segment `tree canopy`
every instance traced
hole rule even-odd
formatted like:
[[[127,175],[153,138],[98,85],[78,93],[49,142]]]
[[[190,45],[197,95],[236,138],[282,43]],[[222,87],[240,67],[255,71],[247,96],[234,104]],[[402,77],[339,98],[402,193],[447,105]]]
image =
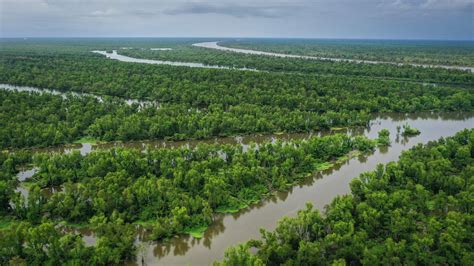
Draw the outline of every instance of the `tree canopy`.
[[[454,136],[424,145],[420,144],[402,154],[398,162],[378,166],[376,170],[363,174],[351,183],[352,194],[335,198],[327,207],[323,213],[313,209],[310,204],[294,218],[283,218],[273,232],[262,230],[262,240],[254,240],[228,250],[222,265],[240,265],[244,264],[261,265],[377,265],[395,264],[450,265],[470,265],[474,258],[472,197],[474,192],[474,129],[461,131]],[[257,253],[249,252],[250,247],[257,248]]]

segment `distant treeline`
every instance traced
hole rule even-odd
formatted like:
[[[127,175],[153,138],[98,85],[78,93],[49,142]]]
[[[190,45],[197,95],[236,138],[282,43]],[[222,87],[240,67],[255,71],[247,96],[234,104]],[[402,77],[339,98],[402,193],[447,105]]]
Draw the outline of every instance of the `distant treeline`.
[[[298,39],[241,39],[239,40],[224,40],[221,44],[224,46],[244,49],[248,49],[289,54],[352,59],[390,62],[447,65],[474,66],[474,41],[461,41],[397,40],[362,40]]]

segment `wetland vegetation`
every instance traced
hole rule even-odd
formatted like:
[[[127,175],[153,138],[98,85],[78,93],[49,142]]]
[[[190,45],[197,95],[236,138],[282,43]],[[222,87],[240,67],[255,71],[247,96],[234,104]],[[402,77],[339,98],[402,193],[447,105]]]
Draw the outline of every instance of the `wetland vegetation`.
[[[327,200],[335,198],[323,213],[309,206],[291,218],[283,218],[276,229],[251,236],[257,239],[229,249],[210,258],[226,265],[261,264],[309,265],[319,262],[325,264],[373,264],[383,258],[383,263],[460,264],[472,261],[472,212],[469,202],[474,156],[474,133],[472,129],[464,130],[452,137],[450,119],[422,118],[413,125],[404,117],[385,128],[370,131],[375,115],[394,114],[448,113],[457,114],[455,129],[471,128],[474,108],[474,74],[468,71],[436,68],[281,58],[233,53],[191,46],[210,39],[1,39],[0,56],[0,128],[0,264],[79,264],[110,265],[143,260],[141,244],[150,242],[174,245],[185,236],[209,242],[206,232],[217,230],[214,226],[220,217],[242,213],[313,179],[316,173],[335,171],[355,157],[368,158],[374,153],[401,153],[411,138],[421,141],[440,139],[435,142],[421,144],[402,154],[399,161],[372,169],[352,182],[350,195],[342,196],[335,190],[328,190]],[[471,44],[347,42],[332,42],[245,40],[223,40],[222,45],[278,52],[322,56],[344,56],[356,59],[472,66]],[[116,51],[133,57],[257,69],[252,71],[140,64],[107,59],[92,50]],[[213,141],[222,137],[262,134],[310,134],[301,139],[278,140],[274,138],[248,145]],[[52,146],[89,144],[89,151],[54,152]],[[146,140],[172,143],[167,147],[147,146],[138,141],[139,149],[127,146],[129,142]],[[155,251],[151,262],[173,263],[171,256]],[[92,230],[94,243],[87,242],[79,229]],[[237,243],[236,237],[213,249],[220,250]],[[29,91],[15,91],[10,85],[36,87]],[[300,199],[288,212],[304,207],[304,200]],[[351,172],[345,172],[347,180],[357,177]],[[49,88],[61,93],[41,92]],[[124,147],[113,146],[116,141],[122,142]],[[362,134],[348,134],[357,128]],[[395,47],[390,55],[387,47]]]

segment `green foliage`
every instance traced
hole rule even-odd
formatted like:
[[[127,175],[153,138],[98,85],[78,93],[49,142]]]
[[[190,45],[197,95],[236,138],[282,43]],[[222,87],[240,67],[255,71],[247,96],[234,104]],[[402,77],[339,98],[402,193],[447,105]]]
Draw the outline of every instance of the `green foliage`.
[[[13,217],[8,216],[4,216],[0,218],[0,229],[3,229],[9,227],[14,221]]]
[[[408,63],[474,66],[474,47],[470,41],[442,41],[386,40],[339,40],[309,39],[305,40],[299,39],[242,39],[238,41],[228,40],[221,43],[225,46],[239,48],[290,54],[314,56],[334,58],[342,58],[389,62]]]
[[[248,247],[245,245],[239,245],[235,247],[232,247],[226,250],[225,255],[226,261],[220,264],[230,266],[248,265],[257,266],[262,266],[266,264],[258,257],[252,254],[247,251]],[[219,263],[214,263],[214,265],[219,265]]]
[[[208,227],[206,226],[198,226],[200,227],[189,228],[184,230],[184,232],[190,235],[195,238],[200,238],[204,237],[204,234]]]
[[[228,203],[224,206],[220,206],[216,208],[215,212],[218,213],[236,213],[245,208],[248,207],[248,204],[242,201],[238,201],[237,199],[230,199]]]
[[[137,49],[123,50],[119,52],[143,54],[144,58],[150,53],[167,60],[200,60],[205,63],[253,66],[268,70],[283,71],[283,73],[203,69],[157,65],[135,64],[108,60],[89,51],[96,49],[117,49],[124,44],[114,40],[82,40],[77,42],[48,40],[23,41],[17,44],[14,40],[0,40],[4,45],[0,46],[0,83],[34,86],[68,92],[87,93],[104,96],[104,103],[90,97],[42,95],[13,92],[0,92],[0,148],[14,148],[55,145],[74,142],[84,137],[90,137],[101,141],[155,139],[196,139],[254,133],[291,132],[306,132],[314,130],[366,125],[372,113],[389,112],[445,111],[473,111],[474,91],[457,87],[429,86],[416,82],[425,81],[452,83],[474,84],[474,74],[450,70],[363,64],[342,63],[263,57],[222,52],[190,46],[191,40],[162,41],[163,46],[169,44],[176,50],[163,52]],[[152,47],[155,41],[142,40],[134,42],[135,47]],[[124,98],[145,100],[144,104],[125,104]],[[415,82],[393,81],[389,78]]]
[[[355,95],[347,98],[341,90],[329,98],[315,95],[313,100],[294,99],[297,101],[303,101],[307,107],[290,107],[294,104],[287,105],[285,100],[271,99],[278,95],[286,97],[284,93],[271,93],[268,97],[268,105],[256,99],[247,104],[243,100],[228,107],[213,104],[203,109],[192,108],[193,103],[163,105],[158,109],[152,106],[140,108],[136,105],[128,106],[123,100],[111,99],[100,102],[95,98],[71,96],[65,98],[47,94],[34,94],[16,92],[0,91],[0,101],[3,105],[0,109],[0,117],[4,117],[4,126],[0,126],[0,145],[5,148],[18,147],[49,146],[76,141],[78,138],[90,136],[87,141],[95,140],[110,141],[115,140],[172,139],[207,138],[214,136],[225,136],[248,133],[285,131],[290,132],[299,132],[329,128],[335,125],[356,126],[365,126],[370,118],[369,112],[387,111],[444,110],[471,110],[474,94],[464,91],[461,97],[468,101],[465,105],[451,105],[452,96],[443,97],[444,93],[450,93],[451,89],[437,91],[426,90],[427,94],[437,93],[438,95],[427,96],[426,106],[417,101],[416,105],[392,96],[381,98],[393,100],[393,105],[383,107],[374,102],[368,103],[362,90],[357,101]],[[248,97],[249,92],[245,89],[245,95],[235,97]],[[190,91],[179,95],[194,94]],[[413,99],[413,96],[406,95],[406,99]],[[444,100],[430,100],[438,97]],[[343,98],[350,99],[347,103]],[[323,104],[327,99],[330,103]],[[340,104],[347,104],[346,108]]]
[[[70,95],[64,98],[60,96],[46,93],[41,94],[37,93],[6,91],[0,90],[0,120],[2,121],[0,125],[0,148],[9,148],[43,146],[49,146],[72,142],[79,138],[87,135],[86,131],[93,122],[107,114],[111,114],[125,111],[125,104],[121,101],[114,102],[105,100],[102,104],[96,99],[92,97],[81,97]],[[133,109],[129,109],[129,113],[133,112]]]
[[[18,168],[24,166],[32,161],[31,153],[27,151],[18,151],[14,153],[4,152],[0,152],[0,215],[8,214],[11,210],[10,202],[14,199],[15,195],[14,191],[16,187],[18,181],[16,175],[18,172]]]
[[[383,129],[378,132],[378,140],[377,138],[378,145],[382,146],[386,146],[390,145],[390,133],[387,129]]]
[[[201,40],[160,40],[160,44],[173,47],[172,51],[160,52],[138,49],[119,51],[132,56],[262,69],[260,72],[224,70],[133,64],[109,60],[90,52],[94,49],[113,50],[125,45],[140,48],[156,47],[157,40],[21,40],[0,40],[0,82],[60,90],[67,94],[55,95],[0,90],[0,148],[42,147],[75,142],[156,139],[199,139],[240,134],[282,132],[304,132],[367,125],[372,114],[383,112],[454,111],[473,111],[474,93],[471,89],[442,86],[448,84],[471,86],[474,82],[472,73],[453,70],[319,61],[234,54],[189,46]],[[117,265],[134,258],[136,225],[140,224],[151,230],[153,239],[168,238],[184,232],[201,238],[216,212],[235,212],[268,196],[276,190],[286,190],[314,173],[332,167],[333,163],[349,159],[351,150],[370,151],[378,144],[388,145],[389,131],[381,131],[378,140],[337,135],[300,141],[253,144],[246,152],[240,145],[200,145],[196,148],[148,149],[145,153],[132,149],[116,149],[97,151],[85,156],[77,152],[69,154],[40,154],[32,160],[39,170],[28,184],[28,198],[15,191],[19,167],[32,163],[31,153],[18,150],[0,153],[0,265]],[[455,137],[418,147],[402,155],[399,164],[392,163],[363,175],[352,184],[353,195],[335,199],[323,216],[309,206],[294,218],[285,218],[274,232],[263,232],[263,241],[255,241],[227,250],[226,265],[401,264],[468,264],[473,260],[472,221],[473,131],[463,131]],[[426,61],[453,64],[469,62],[469,47],[434,48],[425,54],[414,48],[398,47],[391,55],[378,46],[369,49],[340,47],[322,53],[367,59],[373,57],[398,62]],[[81,235],[65,231],[80,226],[92,228],[99,239],[93,247],[86,247]],[[301,48],[292,44],[288,52],[315,53],[313,47]],[[88,93],[102,96],[101,100],[88,96],[79,97],[68,92]],[[125,98],[144,100],[139,103],[127,103]],[[425,86],[422,82],[443,83],[436,86]],[[248,251],[252,247],[259,251],[255,254]]]
[[[312,74],[316,74],[328,76],[345,76],[364,77],[367,79],[373,79],[380,78],[387,79],[447,83],[456,83],[473,84],[473,79],[472,74],[466,71],[456,70],[425,68],[406,65],[402,66],[390,64],[360,64],[353,62],[338,62],[327,60],[312,60],[292,58],[285,58],[260,55],[254,55],[221,51],[210,49],[193,47],[190,45],[182,45],[172,51],[163,52],[144,49],[131,49],[117,51],[121,54],[137,58],[171,61],[198,62],[206,64],[232,67],[256,69],[265,71],[278,72]],[[465,56],[461,56],[445,55],[450,60],[446,62],[439,61],[438,64],[444,65],[445,63],[458,64],[464,60],[470,51],[474,50],[472,46],[467,45],[463,43],[460,49]],[[367,54],[373,52],[372,47],[368,47],[360,57],[364,57],[368,58]],[[285,51],[295,54],[299,54],[294,45]],[[432,55],[421,59],[427,61],[431,60],[435,61],[437,55]],[[258,49],[267,50],[272,45],[268,43],[257,48]],[[378,54],[378,58],[373,58],[368,60],[384,60],[383,55],[388,53]],[[397,58],[399,60],[390,60],[387,62],[401,61],[408,63],[412,63],[417,60],[410,61]],[[238,44],[235,42],[222,42],[224,46]],[[349,54],[343,54],[340,58],[355,57]],[[440,51],[449,50],[447,46],[440,46]]]
[[[85,137],[81,137],[81,138],[73,142],[76,143],[82,144],[85,143],[89,143],[94,144],[98,142],[98,140],[92,137],[86,136]]]
[[[91,220],[95,227],[98,238],[96,245],[90,247],[86,247],[81,235],[73,233],[64,233],[62,228],[58,228],[51,222],[44,222],[36,226],[26,222],[18,222],[12,223],[10,227],[4,229],[0,229],[0,265],[53,265],[57,264],[64,265],[117,265],[121,264],[125,261],[134,257],[135,249],[134,243],[135,235],[135,230],[131,224],[124,224],[123,220],[113,215],[110,220],[103,217],[95,217]]]
[[[403,130],[402,135],[405,136],[415,136],[420,134],[421,133],[418,129],[414,128],[407,124],[406,124],[404,125],[403,126]]]
[[[316,169],[317,171],[321,171],[329,169],[333,167],[335,165],[331,162],[324,162],[322,163],[317,165]]]
[[[473,84],[473,74],[465,71],[389,65],[363,64],[317,60],[310,60],[239,54],[195,47],[190,44],[209,40],[189,39],[184,40],[146,39],[137,40],[129,39],[98,39],[26,40],[11,40],[0,40],[0,65],[6,68],[1,72],[2,82],[19,84],[30,83],[47,83],[41,87],[62,89],[67,86],[53,86],[53,83],[60,85],[66,83],[73,85],[79,91],[92,87],[97,88],[106,88],[116,82],[109,77],[122,78],[130,77],[128,86],[114,86],[115,90],[108,88],[106,94],[128,91],[134,93],[142,90],[142,86],[148,86],[149,80],[168,81],[170,72],[178,72],[176,67],[164,66],[134,66],[126,62],[127,68],[160,69],[151,76],[145,75],[141,77],[139,72],[117,73],[115,65],[124,64],[105,59],[102,55],[92,54],[91,50],[117,50],[121,54],[142,58],[174,61],[195,62],[213,65],[254,68],[266,71],[293,73],[316,74],[342,77],[347,76],[362,77],[366,79],[392,79],[428,82]],[[389,45],[378,43],[359,46],[356,57],[353,52],[355,45],[348,40],[345,48],[349,47],[349,51],[337,52],[338,46],[330,46],[328,50],[334,54],[328,56],[363,58],[371,60],[386,60],[382,57],[406,49],[405,56],[387,59],[388,62],[409,61],[412,56],[425,61],[435,62],[441,56],[445,58],[437,64],[463,64],[467,58],[472,57],[472,44],[463,42],[439,43],[434,42],[435,52],[425,53],[432,45],[419,46],[408,43]],[[148,48],[158,46],[172,47],[173,51],[153,51]],[[272,40],[257,48],[264,50],[279,42],[278,40]],[[298,54],[298,44],[292,43],[288,52]],[[92,67],[75,73],[78,68],[87,65]],[[197,73],[208,70],[193,69],[189,71]],[[119,49],[129,44],[134,49]],[[239,45],[226,41],[224,45]],[[377,50],[376,58],[369,57]],[[139,86],[130,86],[134,83],[139,83]],[[50,76],[51,71],[57,76]],[[167,73],[162,75],[157,76],[158,73]]]
[[[90,263],[90,257],[94,252],[92,248],[86,248],[80,235],[72,234],[65,234],[56,229],[52,223],[47,222],[35,227],[25,222],[17,222],[7,229],[0,230],[0,265],[52,265],[57,264],[66,265],[64,264],[73,265],[86,264]]]
[[[135,149],[116,149],[95,151],[84,156],[77,152],[69,154],[39,154],[34,157],[34,165],[39,169],[32,180],[28,198],[24,198],[19,192],[12,196],[13,209],[9,211],[19,220],[26,220],[34,224],[40,224],[45,217],[60,222],[66,220],[67,224],[88,223],[95,224],[97,219],[118,221],[118,217],[126,224],[137,223],[151,227],[153,238],[166,238],[178,233],[192,233],[197,235],[212,222],[212,213],[221,212],[235,212],[266,197],[276,190],[286,190],[339,158],[356,149],[373,150],[376,143],[363,137],[350,137],[346,135],[338,134],[288,142],[263,143],[259,145],[252,144],[245,152],[241,145],[227,145],[205,144],[192,148],[187,147],[175,148],[149,148],[145,153]],[[60,186],[61,190],[50,194],[42,193],[41,188],[56,188]]]
[[[134,244],[135,236],[135,230],[133,225],[124,223],[124,220],[120,218],[117,212],[113,212],[110,218],[103,216],[94,216],[90,221],[98,238],[96,245],[94,247],[94,254],[91,260],[93,264],[104,265],[108,265],[112,264],[117,265],[126,260],[134,257],[136,248]]]
[[[269,265],[391,265],[395,264],[434,265],[467,265],[472,262],[474,247],[472,234],[474,230],[472,222],[473,213],[472,204],[474,180],[474,129],[460,131],[455,136],[415,147],[401,155],[399,162],[378,166],[376,170],[363,174],[351,183],[352,194],[335,198],[327,207],[323,216],[309,205],[294,218],[283,218],[274,232],[262,231],[262,240],[250,242],[228,250],[222,265],[239,265],[243,261],[253,261]],[[248,251],[250,247],[257,248],[256,253]]]

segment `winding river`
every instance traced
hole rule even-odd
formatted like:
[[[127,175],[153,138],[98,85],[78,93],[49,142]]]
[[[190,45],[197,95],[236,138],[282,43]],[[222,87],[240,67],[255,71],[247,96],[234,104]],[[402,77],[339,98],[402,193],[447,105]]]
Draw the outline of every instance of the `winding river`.
[[[168,61],[149,59],[144,59],[131,57],[119,54],[114,50],[110,53],[106,51],[95,50],[91,52],[106,56],[105,57],[109,59],[125,62],[145,64],[165,65],[176,66],[182,66],[196,68],[221,69],[228,70],[250,71],[259,72],[268,72],[268,71],[251,68],[243,68],[223,66],[213,65],[209,65],[201,63],[173,61]],[[249,50],[230,48],[220,46],[215,42],[207,42],[205,43],[199,43],[193,44],[194,46],[214,49],[237,52],[244,53],[273,56],[286,57],[323,60],[342,61],[348,61],[362,63],[382,64],[386,62],[367,61],[359,60],[324,58],[293,55],[272,53]],[[433,83],[429,83],[421,81],[407,80],[399,80],[395,78],[390,78],[386,77],[382,78],[378,77],[369,77],[371,78],[400,81],[411,83],[415,83],[430,86],[447,85],[457,87],[462,87],[462,85],[455,84]],[[434,67],[438,67],[462,69],[465,67],[437,66],[431,66]],[[466,66],[464,70],[469,70],[474,71],[474,68]],[[428,65],[409,64],[415,66],[421,66],[428,67]],[[402,65],[401,63],[396,65]]]
[[[348,62],[372,64],[390,64],[399,66],[408,65],[419,67],[432,68],[437,68],[454,69],[474,72],[474,67],[460,66],[435,65],[408,63],[400,63],[376,61],[351,59],[334,58],[316,57],[312,56],[294,55],[260,51],[243,49],[225,47],[218,44],[218,42],[204,42],[202,43],[196,43],[192,45],[198,47],[246,54],[270,56],[288,58],[308,59],[315,60],[325,60],[337,62]],[[113,50],[111,54],[106,51],[102,51],[96,50],[91,52],[103,55],[107,58],[124,62],[129,62],[147,64],[167,65],[176,66],[183,66],[197,68],[222,69],[252,71],[260,71],[252,68],[242,68],[214,65],[209,65],[201,63],[190,62],[170,61],[147,59],[136,58],[123,55],[117,53],[117,50]]]
[[[116,50],[113,50],[111,54],[106,51],[102,51],[96,50],[91,52],[99,54],[106,56],[106,58],[120,61],[125,62],[129,62],[147,64],[165,65],[178,66],[183,66],[195,68],[223,69],[245,70],[248,71],[256,71],[258,70],[247,68],[238,68],[223,66],[213,65],[209,65],[201,63],[187,62],[169,61],[146,59],[135,58],[123,55],[118,54]]]
[[[198,239],[185,235],[177,236],[167,241],[161,242],[153,242],[141,241],[148,232],[141,232],[137,237],[137,245],[141,246],[136,261],[129,261],[128,265],[142,265],[142,261],[147,265],[210,265],[213,261],[223,259],[225,248],[252,239],[259,238],[259,228],[270,230],[275,228],[278,220],[285,216],[295,216],[298,210],[304,208],[306,202],[312,202],[315,208],[322,209],[336,196],[350,193],[349,182],[363,172],[373,170],[377,164],[396,161],[401,152],[410,148],[419,143],[423,143],[452,135],[465,128],[470,128],[474,126],[474,113],[447,113],[441,114],[424,113],[420,114],[389,114],[376,116],[371,122],[369,127],[345,131],[337,131],[353,135],[362,134],[375,139],[378,131],[385,128],[389,130],[392,143],[390,147],[380,148],[371,154],[353,158],[330,169],[319,173],[287,192],[279,192],[270,198],[234,214],[218,214],[202,239]],[[243,136],[239,137],[217,138],[204,141],[183,141],[179,142],[155,141],[123,143],[119,142],[95,145],[89,144],[82,144],[57,150],[48,149],[42,151],[69,152],[78,148],[85,155],[93,150],[115,147],[134,147],[140,149],[150,146],[157,147],[178,147],[183,145],[192,146],[202,142],[211,143],[229,143],[246,145],[279,139],[287,140],[296,139],[304,139],[314,135],[334,134],[334,130],[317,133],[269,135]],[[397,126],[401,126],[407,123],[421,131],[420,135],[410,138],[403,137],[397,133]],[[90,245],[94,244],[95,240],[93,233],[87,230],[80,230],[86,242]],[[21,172],[19,178],[24,179],[31,176],[35,171]]]
[[[137,237],[137,244],[141,246],[140,250],[135,261],[128,262],[129,265],[185,265],[209,265],[214,261],[222,259],[226,248],[251,239],[258,239],[260,228],[271,230],[275,228],[279,219],[285,216],[295,216],[298,210],[304,208],[306,202],[312,202],[315,208],[322,210],[336,196],[350,193],[349,185],[351,180],[363,172],[372,170],[379,164],[397,160],[401,153],[419,143],[424,143],[444,137],[451,136],[462,129],[474,127],[474,113],[445,113],[441,114],[426,113],[422,114],[389,114],[374,116],[368,128],[339,131],[353,135],[362,134],[375,139],[378,131],[385,128],[389,130],[392,143],[390,147],[379,148],[371,154],[353,158],[330,169],[319,173],[287,192],[277,192],[270,198],[234,214],[217,214],[202,239],[198,239],[185,235],[177,236],[167,241],[159,242],[141,241],[148,232],[141,232]],[[219,138],[202,141],[186,141],[174,142],[166,141],[116,142],[101,144],[78,144],[55,148],[37,149],[38,152],[70,152],[77,149],[83,154],[87,154],[94,150],[118,147],[127,147],[141,149],[148,147],[166,147],[193,146],[199,143],[231,143],[245,146],[251,143],[259,143],[267,141],[301,139],[305,139],[315,135],[333,134],[334,130],[315,133],[271,135],[259,135]],[[192,44],[199,47],[250,54],[295,58],[338,61],[375,64],[384,63],[402,65],[397,63],[292,55],[223,47],[214,42]],[[104,51],[92,51],[108,58],[126,62],[223,69],[235,69],[230,67],[205,65],[200,63],[193,63],[140,59],[120,55],[114,50],[111,54]],[[421,131],[420,135],[410,138],[403,137],[397,134],[397,126],[401,126],[407,123]],[[62,91],[45,90],[29,87],[0,84],[0,88],[10,90],[46,92],[66,96]],[[409,64],[414,66],[427,67],[436,67],[474,71],[474,67],[464,67],[433,65]],[[19,173],[18,177],[21,182],[35,175],[36,169],[29,169]],[[89,245],[94,243],[95,239],[91,231],[81,230],[85,240]],[[100,96],[88,94],[72,93],[74,95],[87,95],[102,100]],[[28,191],[20,185],[18,190],[26,195]],[[129,104],[141,101],[127,100]]]
[[[355,63],[376,64],[390,64],[399,66],[408,65],[419,67],[432,68],[443,68],[448,69],[467,70],[474,73],[474,67],[462,66],[437,65],[427,64],[405,63],[385,62],[381,61],[363,60],[354,59],[336,58],[320,57],[299,55],[285,54],[281,53],[267,52],[255,50],[235,48],[225,47],[218,44],[220,43],[216,41],[214,42],[207,42],[197,43],[193,44],[193,46],[231,52],[247,54],[256,55],[260,55],[277,57],[288,58],[308,59],[315,60],[324,60],[338,62],[351,62]]]

